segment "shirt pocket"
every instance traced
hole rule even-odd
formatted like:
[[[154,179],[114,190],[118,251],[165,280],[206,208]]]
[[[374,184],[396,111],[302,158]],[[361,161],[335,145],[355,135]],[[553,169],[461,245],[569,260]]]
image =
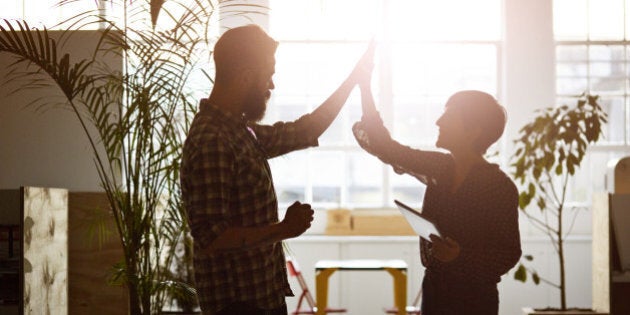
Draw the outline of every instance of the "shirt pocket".
[[[244,179],[243,185],[247,186],[255,190],[266,191],[273,188],[272,178],[268,169],[267,161],[263,157],[252,155],[244,155],[241,161],[240,173],[240,177]]]
[[[273,183],[266,161],[263,157],[248,154],[243,156],[239,159],[237,177],[237,185],[233,188],[236,190],[235,195],[238,196],[239,209],[241,209],[239,216],[241,221],[244,226],[254,226],[274,221],[273,212],[277,218],[277,205]]]

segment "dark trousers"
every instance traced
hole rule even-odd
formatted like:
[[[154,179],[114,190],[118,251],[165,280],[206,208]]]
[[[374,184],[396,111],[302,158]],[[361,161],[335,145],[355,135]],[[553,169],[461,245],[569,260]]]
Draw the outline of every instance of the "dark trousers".
[[[473,315],[497,315],[499,302],[498,299],[498,292],[496,284],[476,284],[466,283],[460,279],[452,279],[447,276],[433,273],[427,270],[422,283],[423,290],[421,310],[422,315],[458,315],[462,314]]]
[[[287,306],[285,305],[279,308],[270,310],[261,309],[255,306],[254,303],[246,302],[236,302],[231,304],[225,308],[216,313],[216,315],[287,315]]]

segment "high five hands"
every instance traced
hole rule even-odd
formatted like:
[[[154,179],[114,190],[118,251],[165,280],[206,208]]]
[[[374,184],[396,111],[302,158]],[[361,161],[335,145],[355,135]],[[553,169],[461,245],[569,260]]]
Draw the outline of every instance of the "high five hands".
[[[371,81],[374,64],[373,60],[376,47],[376,43],[373,39],[369,44],[366,51],[351,74],[351,77],[356,77],[357,82],[361,90],[362,112],[362,116],[361,120],[353,125],[352,130],[356,140],[363,149],[372,154],[380,158],[388,153],[388,145],[393,142],[389,132],[385,126],[376,108],[371,89]],[[461,250],[459,244],[454,240],[448,237],[442,238],[435,235],[431,235],[430,255],[442,262],[449,262],[455,260],[459,255]]]
[[[358,84],[361,91],[362,111],[362,116],[361,120],[353,125],[352,130],[357,141],[362,148],[371,154],[376,155],[390,142],[391,138],[389,132],[385,127],[383,122],[376,108],[371,89],[371,85],[372,71],[374,67],[373,59],[377,43],[373,40],[369,43],[368,48],[355,68],[358,76]]]
[[[358,83],[360,87],[361,86],[370,83],[374,66],[374,56],[376,47],[376,43],[373,38],[369,43],[366,50],[360,59],[355,66],[353,70],[350,75],[354,82]]]

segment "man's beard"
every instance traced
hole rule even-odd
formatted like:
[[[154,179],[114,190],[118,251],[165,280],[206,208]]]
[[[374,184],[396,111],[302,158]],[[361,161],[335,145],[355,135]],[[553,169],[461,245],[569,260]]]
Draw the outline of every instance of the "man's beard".
[[[245,105],[243,113],[244,117],[247,121],[258,122],[264,117],[266,110],[269,97],[269,93],[267,90],[264,95],[258,94],[254,90],[250,90],[245,101]]]

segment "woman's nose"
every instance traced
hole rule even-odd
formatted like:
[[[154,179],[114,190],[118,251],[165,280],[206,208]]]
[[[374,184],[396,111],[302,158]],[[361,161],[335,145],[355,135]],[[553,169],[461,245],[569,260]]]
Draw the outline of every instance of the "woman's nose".
[[[443,120],[444,116],[443,115],[441,116],[437,119],[435,123],[438,127],[442,125],[443,124]]]

